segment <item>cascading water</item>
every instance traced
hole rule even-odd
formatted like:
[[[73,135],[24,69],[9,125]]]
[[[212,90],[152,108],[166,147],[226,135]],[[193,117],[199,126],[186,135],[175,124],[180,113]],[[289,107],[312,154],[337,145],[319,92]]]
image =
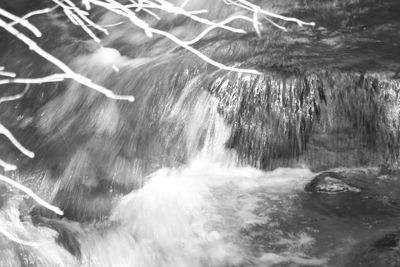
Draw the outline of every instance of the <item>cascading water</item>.
[[[162,38],[149,38],[129,24],[122,24],[102,40],[103,47],[82,38],[82,34],[71,28],[56,15],[31,20],[40,28],[57,35],[60,45],[40,38],[41,45],[62,59],[77,72],[119,94],[135,96],[135,103],[113,101],[72,81],[54,84],[32,85],[20,102],[0,104],[0,118],[21,142],[36,153],[35,159],[25,160],[9,146],[1,144],[1,158],[18,164],[19,170],[12,177],[64,211],[64,216],[60,217],[38,206],[18,190],[4,186],[0,186],[0,266],[192,267],[303,266],[400,266],[398,222],[400,218],[400,173],[394,169],[398,164],[400,141],[398,58],[398,17],[399,3],[395,0],[346,1],[344,5],[333,1],[299,1],[281,1],[286,11],[318,23],[316,28],[290,28],[288,33],[266,28],[267,35],[248,34],[240,36],[212,31],[209,36],[196,45],[197,49],[224,64],[256,68],[264,74],[258,76],[215,69],[187,51],[175,47]],[[54,69],[38,60],[7,36],[0,43],[0,62],[6,62],[26,76],[41,76],[53,73]],[[183,20],[171,18],[166,25],[153,21],[154,25],[189,40],[198,27]],[[210,1],[195,1],[193,9],[204,4],[214,18],[228,11]],[[119,18],[107,14],[97,14],[100,24],[109,25],[119,22]],[[7,84],[4,88],[5,95],[25,88]],[[336,20],[344,25],[331,25]]]
[[[306,169],[280,169],[267,173],[250,167],[240,166],[234,151],[226,150],[224,145],[229,137],[231,130],[217,111],[218,101],[206,92],[200,93],[196,100],[195,106],[186,117],[180,117],[188,93],[183,93],[166,118],[185,119],[186,128],[183,134],[188,148],[187,154],[192,155],[188,163],[177,168],[161,168],[145,178],[144,186],[116,200],[109,219],[99,224],[79,224],[66,221],[57,222],[75,239],[76,244],[67,241],[71,247],[78,246],[80,259],[75,259],[54,241],[56,233],[47,228],[35,227],[27,222],[22,223],[18,217],[16,206],[20,205],[21,197],[16,195],[8,203],[8,208],[3,211],[4,220],[13,219],[6,229],[21,240],[26,240],[26,246],[14,244],[18,254],[25,254],[25,257],[15,259],[4,257],[2,263],[11,266],[25,265],[42,266],[175,266],[263,266],[284,262],[305,263],[320,265],[326,261],[307,257],[306,248],[314,242],[313,238],[302,232],[293,234],[299,243],[295,250],[281,253],[268,252],[264,249],[256,247],[245,231],[255,225],[271,224],[272,216],[278,209],[290,209],[290,200],[286,199],[288,195],[302,189],[304,183],[312,177],[312,173]],[[263,209],[262,213],[257,213],[257,209]],[[46,257],[49,253],[53,257]],[[8,240],[8,245],[13,244]]]
[[[148,140],[159,140],[160,136],[168,140],[178,140],[179,146],[167,153],[167,159],[175,159],[174,167],[158,167],[162,164],[170,165],[172,161],[154,158],[154,153],[160,151],[156,146],[148,151],[140,150],[143,156],[157,165],[145,164],[143,169],[133,172],[129,183],[122,182],[127,178],[113,177],[113,183],[120,186],[135,187],[130,193],[118,192],[103,198],[104,192],[96,193],[89,190],[105,183],[92,179],[78,183],[73,180],[53,180],[42,174],[41,183],[32,183],[33,188],[49,199],[78,206],[75,211],[101,216],[93,220],[83,216],[82,223],[40,215],[26,216],[29,204],[16,192],[8,192],[9,197],[3,205],[1,216],[4,230],[13,236],[5,236],[1,239],[6,249],[2,251],[1,266],[139,266],[148,267],[169,266],[327,266],[343,266],[347,259],[342,258],[354,245],[377,229],[391,229],[396,223],[397,210],[380,202],[363,198],[358,191],[351,195],[336,197],[315,195],[304,192],[305,185],[316,175],[306,168],[281,168],[267,172],[249,166],[242,161],[235,150],[226,148],[226,144],[231,137],[234,125],[228,124],[220,112],[221,102],[214,94],[197,89],[201,76],[194,76],[178,95],[160,100],[159,113],[154,115],[159,125],[152,125],[151,121],[142,121],[152,109],[134,119],[142,122],[137,134],[149,127],[170,130],[156,134]],[[108,122],[106,126],[102,122],[119,111],[107,105],[100,105],[103,116],[93,121],[95,131],[116,134]],[[72,157],[66,170],[68,174],[81,170],[82,155],[91,152],[85,143]],[[44,107],[51,110],[56,107],[61,110],[57,114],[62,117],[63,104],[57,100]],[[45,113],[39,123],[44,131],[52,128]],[[77,199],[70,199],[64,194],[58,195],[61,190],[68,190]],[[71,92],[77,93],[73,84],[64,98],[71,100]],[[87,189],[80,191],[90,196],[80,195],[75,189],[77,185]],[[104,215],[104,206],[110,205],[110,216]],[[25,184],[29,182],[30,176],[21,179]],[[124,63],[128,69],[132,67],[129,61]],[[57,118],[53,117],[51,123],[57,123]],[[175,163],[184,158],[186,163]],[[359,170],[366,175],[369,170]],[[141,108],[150,108],[144,104]]]

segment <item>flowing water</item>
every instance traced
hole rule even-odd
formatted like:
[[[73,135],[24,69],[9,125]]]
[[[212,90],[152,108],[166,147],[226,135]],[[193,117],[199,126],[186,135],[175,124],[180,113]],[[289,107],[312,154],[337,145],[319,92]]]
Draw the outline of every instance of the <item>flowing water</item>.
[[[304,187],[316,174],[305,168],[279,168],[268,172],[240,164],[235,151],[224,148],[231,130],[217,112],[218,103],[214,98],[201,93],[196,106],[192,111],[189,121],[190,130],[185,135],[191,157],[187,164],[172,168],[163,167],[144,178],[142,187],[124,196],[115,198],[110,217],[100,222],[82,223],[56,219],[47,219],[47,225],[58,225],[58,233],[47,227],[33,226],[28,218],[22,219],[19,213],[24,202],[21,195],[12,193],[1,211],[2,227],[20,243],[2,237],[1,266],[141,266],[145,267],[210,266],[345,266],[350,249],[367,237],[397,225],[397,210],[364,199],[357,193],[329,199],[330,195],[315,196],[304,192]],[[179,100],[174,108],[182,107]],[[198,121],[204,124],[195,128]],[[203,145],[198,150],[199,139]],[[203,138],[199,137],[199,131],[203,133]]]
[[[203,266],[270,266],[280,263],[291,263],[313,265],[324,265],[327,255],[321,254],[319,259],[309,254],[316,242],[315,231],[311,226],[299,227],[305,223],[300,221],[297,228],[287,232],[282,230],[283,223],[296,223],[297,219],[291,218],[295,211],[295,203],[299,201],[305,183],[314,175],[308,169],[280,169],[270,172],[265,172],[249,167],[238,165],[234,152],[225,150],[223,145],[229,134],[229,129],[215,112],[211,117],[203,148],[188,164],[177,168],[162,168],[147,177],[143,187],[117,200],[109,220],[100,224],[81,225],[63,221],[64,227],[75,234],[81,248],[81,260],[77,260],[54,242],[55,233],[48,229],[34,227],[27,222],[20,223],[16,207],[21,200],[20,196],[11,198],[2,214],[2,221],[7,223],[7,230],[27,242],[26,246],[16,244],[8,250],[15,250],[21,255],[19,259],[7,258],[5,253],[1,263],[5,266],[31,265],[36,266]],[[204,115],[194,112],[193,116],[197,118]],[[187,139],[196,139],[190,132]],[[12,244],[4,240],[8,246]]]
[[[107,48],[100,48],[65,26],[56,15],[37,22],[38,26],[63,37],[60,46],[44,40],[42,45],[67,62],[76,71],[120,94],[132,94],[137,100],[133,103],[113,101],[70,81],[54,85],[32,86],[20,103],[0,106],[2,120],[25,145],[35,151],[37,159],[26,161],[4,144],[0,158],[20,162],[20,172],[9,175],[64,210],[65,216],[59,217],[41,208],[16,189],[0,186],[0,267],[34,266],[165,267],[330,266],[400,266],[398,225],[400,214],[400,176],[397,171],[383,172],[382,162],[397,166],[400,144],[399,79],[377,67],[381,61],[395,70],[396,57],[386,57],[398,44],[396,36],[380,35],[382,31],[399,30],[400,24],[387,15],[384,7],[378,6],[372,14],[386,14],[381,27],[359,28],[355,23],[370,18],[363,12],[375,4],[370,0],[357,16],[340,20],[351,26],[332,26],[314,10],[312,18],[325,27],[310,29],[296,29],[287,34],[266,29],[270,35],[260,38],[254,34],[238,37],[213,33],[197,46],[199,50],[226,64],[257,68],[264,73],[260,76],[232,73],[214,69],[187,51],[179,49],[162,39],[149,39],[125,23],[102,41]],[[305,190],[318,173],[325,170],[356,174],[354,191],[319,194]],[[153,24],[189,40],[198,27],[178,20],[165,25]],[[0,54],[23,73],[26,63],[16,51],[28,52],[5,41],[0,47],[9,53]],[[354,12],[356,1],[350,1],[340,13],[327,1],[315,6],[327,14],[343,14]],[[42,76],[52,68],[37,63],[34,69],[23,74]],[[210,16],[226,15],[222,5],[213,8]],[[119,20],[106,14],[98,23],[111,24]],[[197,1],[193,8],[200,2],[210,9],[213,1]],[[312,14],[305,8],[299,8],[296,14]],[[392,47],[380,47],[389,37]],[[391,0],[386,0],[394,9],[400,5]],[[296,1],[303,7],[314,1]],[[22,87],[4,87],[6,93]],[[370,41],[369,35],[382,41]],[[371,74],[364,70],[371,65]],[[367,52],[374,48],[373,56]]]

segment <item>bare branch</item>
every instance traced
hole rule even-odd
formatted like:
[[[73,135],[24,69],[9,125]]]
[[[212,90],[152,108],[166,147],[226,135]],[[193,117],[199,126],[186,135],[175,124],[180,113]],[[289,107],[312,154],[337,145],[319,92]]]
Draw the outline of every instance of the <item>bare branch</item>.
[[[12,78],[16,77],[16,74],[15,73],[6,71],[0,70],[0,76],[3,76]]]
[[[91,6],[89,1],[87,0],[82,0],[82,2],[85,6],[86,10],[89,10],[87,11],[91,10]]]
[[[35,158],[33,157],[35,156],[33,152],[27,149],[21,144],[20,143],[6,127],[0,123],[0,134],[2,134],[6,136],[14,146],[18,149],[25,155],[31,158]]]
[[[3,167],[4,171],[13,171],[17,169],[17,166],[6,162],[1,159],[0,160],[0,166]]]
[[[268,16],[262,15],[264,19],[265,19],[270,23],[276,27],[286,32],[288,31],[286,28],[276,23],[267,17]]]
[[[203,24],[213,26],[216,28],[221,28],[230,31],[238,33],[245,33],[245,31],[241,29],[239,29],[232,27],[226,26],[225,24],[221,23],[215,23],[207,19],[202,18],[195,15],[194,14],[198,12],[189,12],[180,7],[175,6],[167,1],[161,0],[157,1],[161,3],[161,5],[157,5],[147,0],[143,0],[148,4],[148,8],[153,8],[160,9],[169,13],[173,14],[182,15],[190,18],[195,21],[199,22]],[[202,10],[199,12],[206,12],[206,10]]]
[[[99,26],[92,21],[88,18],[87,17],[88,13],[81,10],[72,2],[67,0],[63,0],[67,3],[67,5],[62,2],[64,1],[55,0],[51,0],[55,3],[61,7],[62,7],[64,12],[74,24],[80,26],[95,42],[100,43],[100,40],[96,35],[85,23],[85,21],[89,25],[99,30],[108,35],[108,31],[100,26]]]
[[[100,0],[87,0],[89,1],[93,4],[99,6],[100,6],[115,13],[123,16],[126,17],[133,23],[140,28],[144,30],[145,34],[150,38],[152,37],[152,32],[149,25],[144,21],[138,18],[134,12],[133,12],[127,7],[113,0],[108,0],[104,2]]]
[[[212,59],[207,56],[196,49],[192,47],[187,43],[183,41],[171,34],[167,32],[156,29],[151,27],[145,22],[138,18],[135,13],[134,13],[126,7],[117,2],[113,0],[107,0],[107,2],[103,2],[98,0],[87,0],[94,4],[103,7],[115,13],[128,18],[133,23],[144,30],[147,36],[151,37],[155,33],[159,35],[163,36],[169,39],[178,45],[186,49],[194,54],[200,58],[204,61],[220,69],[237,72],[254,74],[258,75],[262,74],[258,71],[253,69],[245,69],[227,66]],[[210,22],[211,25],[217,27],[225,27],[214,23]],[[210,23],[204,21],[204,23]]]
[[[226,4],[230,5],[234,5],[247,10],[253,12],[254,26],[256,31],[258,32],[259,30],[257,25],[259,25],[258,22],[258,14],[262,14],[266,16],[279,19],[285,21],[294,22],[298,24],[300,26],[315,26],[315,22],[305,22],[296,18],[283,16],[281,15],[270,12],[263,9],[259,6],[251,3],[246,0],[223,0]],[[277,26],[277,23],[273,23],[274,26]],[[283,25],[278,28],[282,29]]]
[[[18,94],[10,96],[1,97],[0,100],[0,104],[6,102],[8,102],[20,99],[23,97],[28,90],[29,88],[29,84],[27,84],[27,85],[24,90],[24,91]],[[1,81],[0,79],[0,83],[1,85]]]
[[[34,242],[26,241],[19,238],[8,232],[4,229],[1,226],[0,228],[0,233],[2,234],[10,240],[14,242],[22,245],[34,247],[38,247],[39,245],[38,243]]]
[[[86,86],[103,94],[109,98],[117,100],[126,100],[131,102],[135,101],[133,96],[116,95],[111,91],[97,84],[92,82],[91,80],[84,76],[75,72],[71,69],[64,63],[47,52],[41,48],[33,41],[10,25],[4,22],[6,21],[0,19],[0,26],[15,36],[27,45],[32,50],[36,53],[55,65],[67,74],[69,79],[70,78],[81,84]]]
[[[42,10],[36,10],[29,13],[25,15],[20,19],[18,20],[13,20],[15,21],[9,24],[13,26],[19,23],[21,22],[19,21],[25,21],[29,18],[36,15],[44,14],[49,13],[58,7],[59,6],[55,6],[51,8],[40,9]]]
[[[253,74],[257,75],[261,75],[262,73],[256,70],[252,69],[245,69],[227,66],[212,59],[203,54],[199,51],[179,39],[173,35],[167,32],[159,30],[152,28],[153,32],[166,37],[174,42],[180,46],[186,49],[194,54],[206,62],[220,69],[230,71],[236,72]]]
[[[0,80],[0,85],[13,83],[22,84],[39,84],[46,83],[59,82],[64,80],[65,79],[70,78],[70,76],[66,74],[62,73],[58,74],[54,74],[47,76],[39,78],[20,78],[8,79],[4,79]]]
[[[186,44],[191,45],[201,40],[207,33],[216,28],[220,28],[220,24],[221,25],[227,24],[235,20],[242,19],[242,20],[246,20],[251,22],[253,21],[252,19],[245,16],[232,16],[234,17],[230,17],[225,20],[215,24],[211,26],[206,29],[191,41],[187,41],[184,43],[188,43]],[[247,32],[243,30],[242,33],[246,33]]]
[[[16,75],[15,73],[11,72],[5,71],[5,67],[4,66],[0,66],[0,76],[2,76],[14,78]]]
[[[42,199],[37,195],[30,189],[7,177],[2,175],[0,175],[0,180],[5,182],[18,189],[24,192],[29,196],[32,198],[39,204],[50,210],[59,215],[63,215],[64,214],[62,210],[57,207],[50,204],[49,203]]]
[[[16,16],[9,12],[1,8],[0,9],[0,15],[5,17],[13,21],[15,22],[13,23],[18,23],[22,25],[28,29],[37,37],[41,37],[42,35],[40,31],[33,25],[26,20],[17,16]]]

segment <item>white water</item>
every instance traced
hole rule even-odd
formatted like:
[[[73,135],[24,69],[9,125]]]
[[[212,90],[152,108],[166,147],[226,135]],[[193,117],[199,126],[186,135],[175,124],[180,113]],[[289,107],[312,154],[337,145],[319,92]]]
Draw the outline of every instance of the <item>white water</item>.
[[[269,252],[255,252],[250,239],[240,232],[253,224],[264,225],[270,221],[269,213],[276,213],[276,206],[267,207],[261,216],[255,212],[258,207],[268,205],[265,201],[266,197],[272,200],[280,199],[303,189],[304,183],[314,175],[306,169],[280,169],[270,172],[265,172],[249,167],[240,167],[236,162],[234,153],[223,148],[225,141],[229,134],[229,129],[217,115],[216,104],[205,96],[208,101],[199,100],[189,124],[187,134],[188,143],[193,143],[198,139],[195,124],[204,126],[206,113],[208,122],[205,145],[200,154],[187,165],[180,168],[163,168],[152,174],[142,188],[122,198],[116,206],[111,217],[112,226],[100,232],[92,232],[82,239],[83,260],[82,265],[89,266],[183,267],[218,266],[270,266],[282,262],[322,265],[325,261],[306,257],[299,248],[280,255]],[[312,238],[304,236],[293,240],[284,240],[281,242],[313,243]],[[213,103],[214,108],[207,107],[206,103]]]
[[[1,238],[2,244],[9,246],[13,243],[12,250],[3,250],[1,266],[75,266],[122,267],[126,266],[145,267],[253,266],[270,266],[281,263],[324,265],[326,261],[312,258],[305,254],[305,248],[312,245],[315,240],[303,233],[295,233],[289,238],[280,238],[279,242],[287,245],[288,250],[279,254],[255,247],[250,236],[243,232],[256,224],[266,228],[274,223],[271,219],[271,215],[283,209],[289,209],[292,202],[290,196],[303,189],[304,184],[315,175],[306,169],[277,169],[271,172],[264,172],[251,167],[241,166],[237,163],[235,153],[224,149],[224,144],[229,135],[230,130],[217,113],[217,102],[205,93],[200,95],[194,109],[187,113],[185,135],[189,154],[193,154],[201,139],[200,134],[205,132],[204,146],[188,164],[179,168],[162,168],[148,177],[143,187],[117,200],[109,221],[100,225],[81,225],[65,222],[71,230],[77,234],[83,257],[78,260],[53,241],[57,234],[50,229],[34,227],[27,221],[22,223],[19,219],[18,206],[19,200],[15,202],[9,201],[8,206],[0,215],[4,228],[14,236],[29,242],[34,242],[34,246],[21,245],[6,238]],[[180,116],[184,107],[183,100],[178,102],[169,117]],[[11,255],[25,255],[27,259],[20,264],[21,259],[6,256],[7,252]],[[261,208],[262,212],[256,212]]]
[[[84,255],[89,255],[84,263],[90,266],[204,266],[264,266],[282,261],[305,261],[298,255],[278,255],[270,253],[254,255],[250,242],[239,231],[253,224],[265,224],[270,221],[267,211],[262,217],[253,213],[259,205],[265,205],[262,198],[257,196],[258,191],[276,197],[301,188],[303,181],[312,175],[309,171],[302,169],[280,169],[268,174],[251,168],[235,167],[227,168],[219,164],[196,160],[182,170],[170,169],[163,169],[154,174],[143,188],[124,197],[115,209],[112,218],[116,228],[102,236],[92,237],[84,246]],[[271,206],[271,213],[275,211]]]

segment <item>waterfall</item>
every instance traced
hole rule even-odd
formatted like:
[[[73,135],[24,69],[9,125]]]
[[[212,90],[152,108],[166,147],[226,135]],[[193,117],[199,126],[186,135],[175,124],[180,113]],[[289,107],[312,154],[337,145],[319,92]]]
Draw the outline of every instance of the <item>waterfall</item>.
[[[305,248],[314,241],[304,233],[299,233],[300,242],[310,243],[282,253],[266,253],[263,248],[252,242],[246,231],[258,225],[274,225],[272,215],[278,208],[290,209],[290,201],[282,201],[282,196],[299,191],[314,174],[306,169],[278,169],[272,172],[264,172],[241,162],[236,151],[225,146],[231,135],[233,125],[229,124],[219,110],[220,102],[216,96],[207,91],[199,89],[204,77],[196,74],[180,89],[160,91],[145,86],[131,77],[125,79],[125,70],[144,66],[123,58],[118,83],[127,84],[135,91],[138,104],[130,106],[100,99],[90,91],[86,91],[72,83],[63,95],[44,106],[38,125],[41,132],[54,137],[45,141],[51,144],[60,142],[58,138],[66,138],[72,142],[78,140],[78,144],[70,143],[66,155],[71,148],[75,148],[60,179],[51,178],[51,172],[42,177],[41,190],[53,192],[52,196],[68,214],[81,215],[81,219],[92,218],[86,223],[82,223],[35,215],[32,220],[19,221],[17,207],[21,202],[21,198],[15,203],[9,200],[10,207],[3,212],[4,220],[12,218],[18,223],[6,228],[17,237],[36,244],[24,247],[7,240],[19,254],[26,255],[26,263],[18,259],[9,258],[1,263],[14,266],[29,264],[40,266],[140,266],[146,267],[177,266],[267,266],[282,262],[307,263],[321,266],[326,261],[303,255]],[[133,171],[117,173],[128,177],[108,177],[92,176],[92,169],[108,167],[119,162],[120,155],[110,150],[98,147],[99,141],[115,139],[116,127],[130,127],[130,142],[137,142],[133,159],[138,158],[137,165],[122,165],[136,167]],[[98,65],[93,70],[86,66],[90,60],[84,60],[82,72],[86,69],[96,77],[114,76],[107,72],[99,76],[102,67]],[[112,192],[106,192],[96,188],[107,185],[106,180],[111,178]],[[70,112],[79,107],[85,116],[76,117]],[[52,257],[45,257],[42,252],[44,244]],[[126,126],[112,123],[115,118],[124,122]],[[106,212],[104,207],[109,207],[110,217]],[[127,88],[118,84],[115,88]],[[125,117],[128,107],[130,116]],[[90,124],[84,121],[90,117]],[[95,135],[88,138],[88,132]],[[133,191],[126,193],[128,187]]]
[[[2,84],[1,97],[26,92],[19,100],[0,104],[0,122],[25,146],[35,152],[35,159],[25,158],[9,141],[1,143],[0,159],[18,165],[18,171],[5,173],[63,211],[63,217],[48,211],[16,189],[0,185],[0,266],[43,267],[63,266],[104,267],[228,267],[301,266],[399,266],[400,174],[398,170],[400,152],[399,11],[399,0],[331,1],[308,0],[254,1],[263,7],[316,23],[316,27],[299,27],[287,21],[287,33],[268,24],[260,28],[262,35],[254,34],[254,24],[246,20],[229,23],[248,32],[240,34],[214,29],[192,47],[223,65],[260,71],[260,75],[225,71],[203,61],[198,56],[155,34],[151,39],[140,29],[109,12],[94,10],[93,19],[100,25],[105,25],[110,34],[101,36],[101,46],[86,36],[77,25],[72,25],[59,10],[30,17],[29,21],[43,32],[43,38],[37,38],[38,45],[67,64],[71,69],[119,95],[133,95],[135,102],[113,100],[70,79],[55,83],[23,85]],[[15,36],[0,31],[0,66],[23,77],[43,77],[60,71],[15,40]],[[189,19],[165,13],[158,19],[146,13],[137,13],[153,27],[165,31],[183,40],[191,40],[204,29]],[[178,5],[187,3],[188,10],[200,10],[199,16],[218,21],[229,15],[244,15],[232,6],[226,8],[227,1],[174,1]],[[7,0],[0,7],[18,11],[19,4]],[[34,8],[28,5],[19,12]]]

